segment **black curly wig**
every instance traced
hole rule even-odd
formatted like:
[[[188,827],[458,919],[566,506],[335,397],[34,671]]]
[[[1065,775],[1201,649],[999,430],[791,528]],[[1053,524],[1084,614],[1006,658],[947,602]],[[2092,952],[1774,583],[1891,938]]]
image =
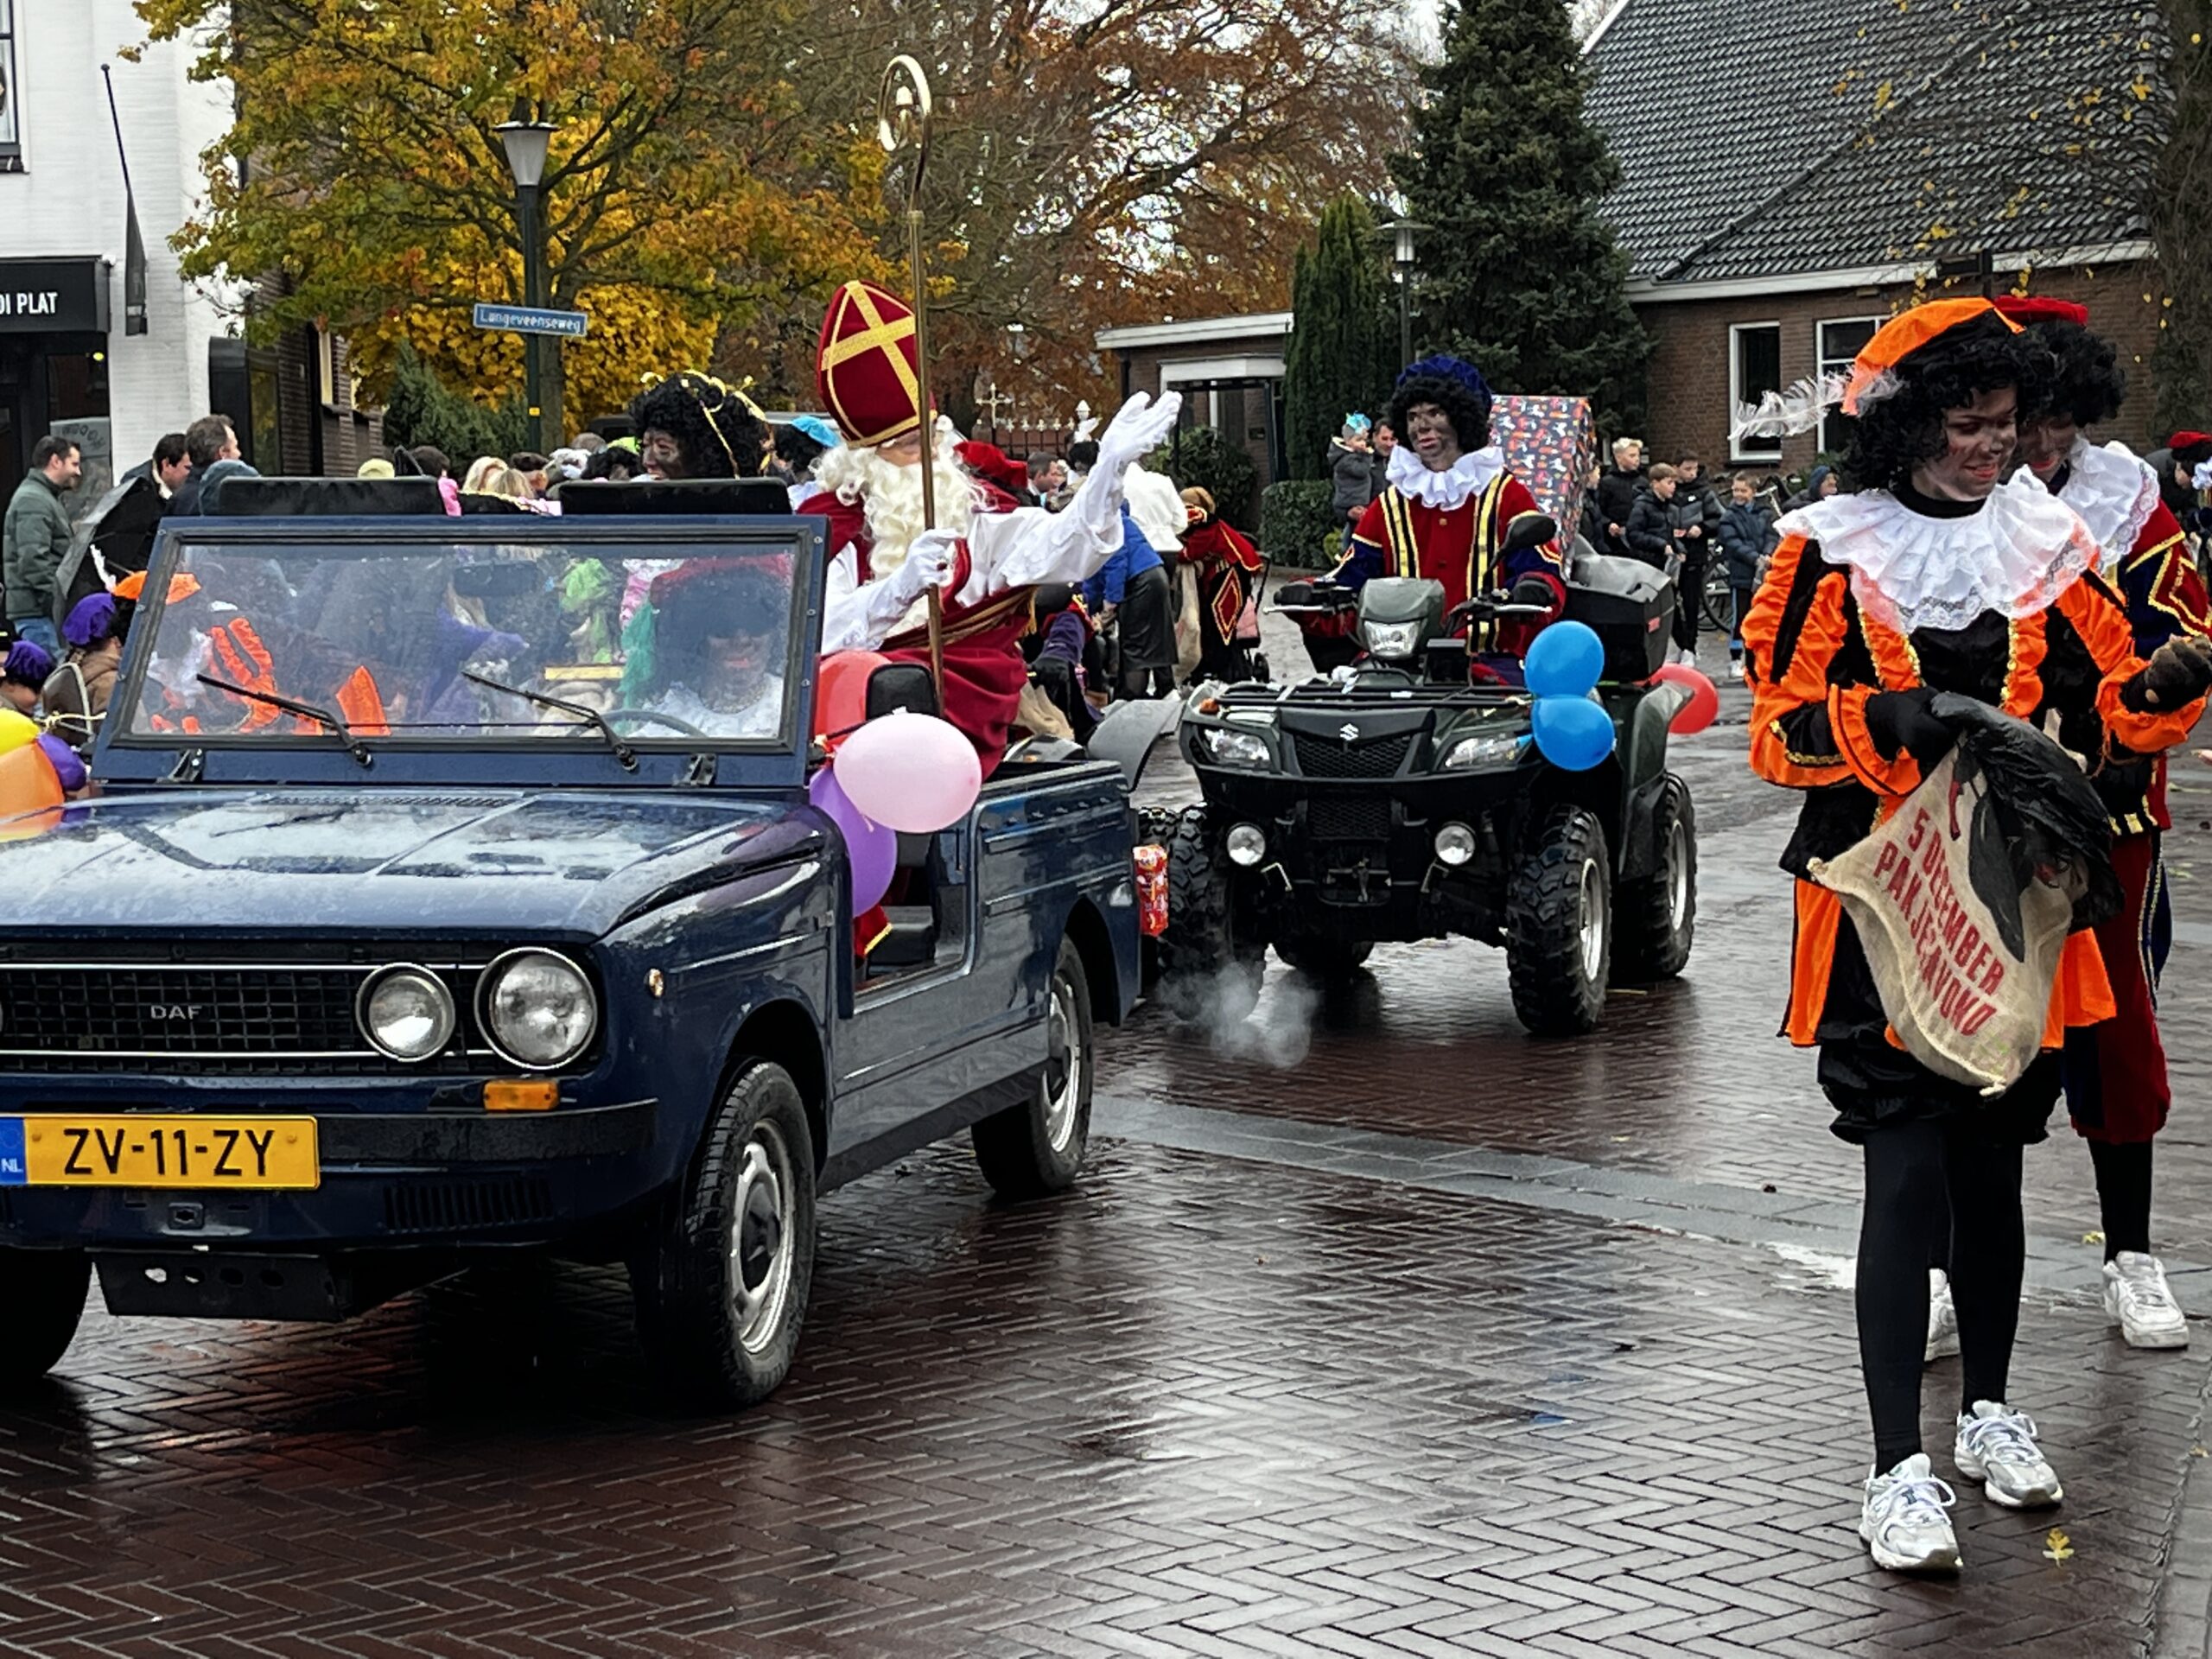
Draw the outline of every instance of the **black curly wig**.
[[[810,476],[810,470],[829,448],[795,425],[787,424],[775,429],[775,454],[799,479]]]
[[[640,437],[656,429],[675,438],[680,448],[684,479],[705,479],[758,476],[768,435],[766,426],[736,393],[708,377],[686,372],[667,377],[637,396],[628,411]]]
[[[1415,405],[1431,403],[1441,410],[1451,422],[1462,452],[1471,453],[1487,447],[1491,441],[1491,398],[1478,395],[1461,381],[1439,375],[1412,374],[1400,380],[1388,409],[1387,422],[1402,442],[1409,441],[1408,412]]]
[[[2004,388],[2021,388],[2024,404],[2034,385],[2038,352],[1991,311],[1955,325],[1904,357],[1894,369],[1901,383],[1895,391],[1869,405],[1854,421],[1845,470],[1855,488],[1894,488],[1909,483],[1913,468],[1945,453],[1944,420],[1945,411],[1969,404],[1985,394]]]
[[[2069,321],[2052,320],[2031,323],[2023,339],[2033,346],[2034,380],[2023,387],[2024,419],[2054,414],[2085,427],[2111,419],[2120,410],[2126,391],[2126,376],[2118,362],[2115,346],[2083,327]]]

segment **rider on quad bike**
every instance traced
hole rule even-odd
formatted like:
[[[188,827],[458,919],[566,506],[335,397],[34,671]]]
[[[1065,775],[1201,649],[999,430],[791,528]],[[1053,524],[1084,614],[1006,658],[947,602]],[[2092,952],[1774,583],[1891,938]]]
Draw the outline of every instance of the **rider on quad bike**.
[[[1455,357],[1437,354],[1414,362],[1398,378],[1389,416],[1402,440],[1390,455],[1387,488],[1368,507],[1354,530],[1351,549],[1330,577],[1344,607],[1299,614],[1308,639],[1337,640],[1353,634],[1352,600],[1371,577],[1421,577],[1442,583],[1447,612],[1465,622],[1478,679],[1519,685],[1519,659],[1535,633],[1563,610],[1567,595],[1555,537],[1535,544],[1509,545],[1513,524],[1541,516],[1537,502],[1491,441],[1492,392],[1477,367]],[[1469,616],[1463,608],[1480,594],[1509,589],[1510,611]],[[1281,597],[1288,608],[1311,603],[1310,591],[1296,585]]]

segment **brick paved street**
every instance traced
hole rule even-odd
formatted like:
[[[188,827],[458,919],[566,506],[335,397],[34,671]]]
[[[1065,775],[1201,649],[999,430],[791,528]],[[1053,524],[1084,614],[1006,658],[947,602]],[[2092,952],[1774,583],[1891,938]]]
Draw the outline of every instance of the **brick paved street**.
[[[2021,1653],[2068,1659],[2203,1652],[2212,1594],[2212,1478],[2202,1471],[2208,1340],[2184,1355],[2136,1354],[2109,1333],[2092,1294],[2100,1257],[2087,1158],[2066,1132],[2030,1154],[2031,1262],[2014,1399],[2036,1414],[2069,1495],[2055,1516],[2000,1511],[1964,1486],[1956,1514],[1968,1567],[1958,1584],[1902,1582],[1868,1568],[1853,1525],[1866,1449],[1847,1275],[1856,1223],[1853,1154],[1827,1135],[1808,1059],[1773,1039],[1789,924],[1777,853],[1791,803],[1742,774],[1740,723],[1683,746],[1706,830],[1699,950],[1681,982],[1615,996],[1603,1033],[1576,1045],[1534,1044],[1511,1019],[1501,957],[1468,944],[1378,950],[1372,984],[1330,1007],[1278,967],[1252,1020],[1218,1033],[1148,1008],[1104,1050],[1092,1168],[1075,1195],[1029,1208],[995,1205],[960,1146],[935,1149],[827,1201],[814,1311],[797,1373],[768,1407],[726,1423],[668,1414],[632,1341],[620,1275],[582,1269],[446,1288],[334,1329],[116,1322],[96,1312],[46,1395],[0,1414],[0,1653],[83,1659],[744,1655],[1773,1656]],[[2190,765],[2172,852],[2183,928],[2165,1010],[2181,1105],[2161,1148],[2158,1225],[2186,1305],[2212,1313],[2212,1166],[2203,1111],[2212,1032],[2212,771]],[[1954,1360],[1929,1386],[1930,1444],[1947,1472]]]

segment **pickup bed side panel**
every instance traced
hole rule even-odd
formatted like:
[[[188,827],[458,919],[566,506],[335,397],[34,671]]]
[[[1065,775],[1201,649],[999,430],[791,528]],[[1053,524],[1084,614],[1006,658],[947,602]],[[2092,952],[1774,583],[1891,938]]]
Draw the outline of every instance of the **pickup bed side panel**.
[[[861,992],[850,1032],[840,1040],[840,1111],[832,1130],[832,1180],[848,1179],[1018,1100],[1046,1058],[1043,1010],[1052,968],[1077,904],[1096,906],[1109,929],[1129,936],[1115,951],[1116,980],[1125,958],[1132,984],[1137,952],[1128,816],[1116,771],[1106,766],[1085,766],[1040,772],[1016,768],[992,781],[979,800],[957,849],[969,908],[968,947],[959,963]]]

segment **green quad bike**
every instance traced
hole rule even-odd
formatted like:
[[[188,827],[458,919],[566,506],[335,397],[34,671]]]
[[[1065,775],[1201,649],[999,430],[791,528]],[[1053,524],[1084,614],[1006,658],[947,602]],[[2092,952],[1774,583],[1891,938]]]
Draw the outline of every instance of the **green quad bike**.
[[[1599,697],[1616,723],[1615,753],[1590,771],[1567,772],[1548,763],[1532,741],[1529,694],[1474,671],[1461,625],[1529,613],[1497,594],[1479,595],[1446,617],[1441,584],[1420,579],[1371,579],[1353,595],[1324,579],[1281,589],[1275,607],[1289,613],[1355,611],[1364,655],[1355,665],[1294,684],[1203,685],[1192,693],[1179,724],[1179,745],[1198,777],[1205,804],[1181,810],[1169,834],[1169,918],[1158,948],[1162,976],[1241,975],[1255,986],[1270,945],[1287,965],[1327,982],[1349,977],[1377,943],[1463,935],[1505,948],[1512,1001],[1522,1024],[1538,1036],[1579,1035],[1596,1027],[1614,977],[1645,983],[1679,975],[1692,950],[1696,901],[1696,824],[1688,787],[1667,768],[1669,722],[1689,699],[1686,688],[1652,681],[1669,640],[1675,590],[1660,570],[1577,548],[1568,567],[1566,616],[1593,627],[1605,648]],[[1551,540],[1554,526],[1531,515],[1510,537],[1518,546]]]

